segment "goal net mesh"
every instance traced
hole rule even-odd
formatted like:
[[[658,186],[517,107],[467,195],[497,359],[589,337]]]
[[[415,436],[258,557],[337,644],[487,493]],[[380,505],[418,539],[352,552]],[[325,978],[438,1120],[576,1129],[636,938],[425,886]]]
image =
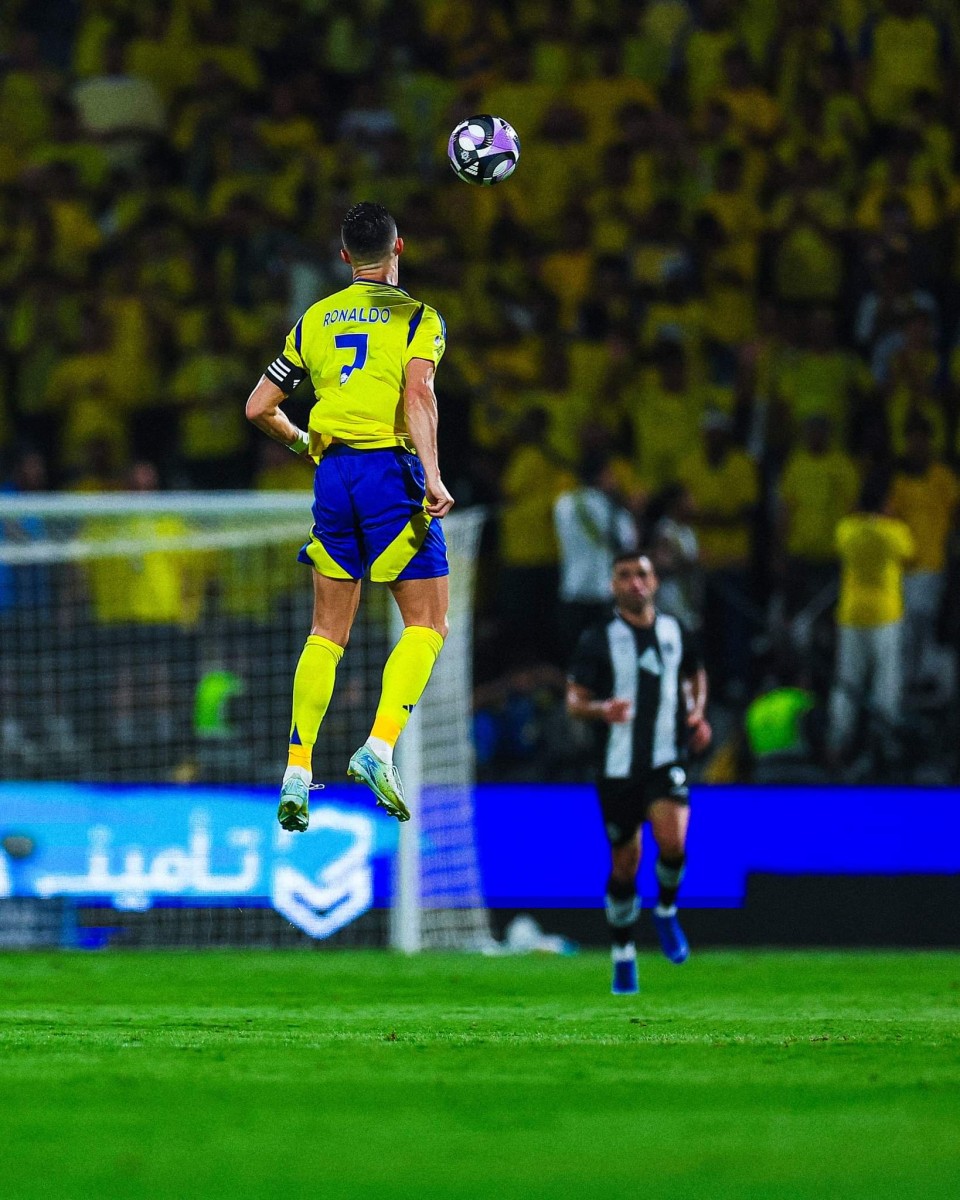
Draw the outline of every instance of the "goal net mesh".
[[[311,619],[310,571],[295,560],[309,527],[309,493],[169,493],[0,497],[0,779],[11,781],[278,786],[284,766],[293,674]],[[474,841],[471,719],[472,597],[482,513],[466,511],[444,521],[451,564],[450,636],[418,712],[400,743],[419,826],[404,898],[394,889],[394,906],[415,903],[418,945],[477,947],[490,940]],[[348,757],[369,733],[384,663],[399,629],[388,588],[364,583],[361,605],[313,761],[317,781],[343,781]],[[224,912],[157,907],[154,911],[126,914],[127,942],[288,944],[303,937],[273,912],[234,909]],[[398,923],[369,912],[336,939],[363,945],[385,941]]]

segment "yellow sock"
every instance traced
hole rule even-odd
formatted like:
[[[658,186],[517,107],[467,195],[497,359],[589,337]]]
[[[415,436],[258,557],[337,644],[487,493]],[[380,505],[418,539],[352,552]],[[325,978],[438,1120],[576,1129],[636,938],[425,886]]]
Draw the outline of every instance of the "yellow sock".
[[[307,639],[295,672],[293,694],[293,713],[288,750],[288,766],[297,766],[310,770],[312,766],[312,751],[333,692],[337,666],[344,653],[343,647],[321,636],[311,635]]]
[[[381,739],[392,747],[396,743],[414,708],[422,696],[443,644],[443,638],[434,629],[408,625],[388,658],[384,668],[381,696],[370,737]]]

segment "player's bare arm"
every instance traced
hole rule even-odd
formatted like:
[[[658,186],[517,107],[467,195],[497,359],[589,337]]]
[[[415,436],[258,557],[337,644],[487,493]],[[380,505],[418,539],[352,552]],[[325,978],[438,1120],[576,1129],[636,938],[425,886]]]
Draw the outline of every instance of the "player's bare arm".
[[[708,696],[708,684],[706,671],[702,668],[683,680],[684,691],[687,703],[687,723],[689,730],[689,746],[691,751],[697,755],[707,749],[712,739],[712,729],[705,715]]]
[[[300,455],[306,455],[309,447],[309,436],[291,421],[280,407],[286,397],[284,393],[264,375],[260,379],[248,398],[245,407],[246,418],[269,437],[285,445]]]
[[[407,429],[424,468],[426,499],[426,510],[431,516],[441,518],[449,512],[455,502],[443,483],[439,472],[437,441],[438,409],[434,387],[435,365],[427,359],[414,358],[407,365],[403,398]]]
[[[592,721],[600,721],[610,724],[620,724],[629,721],[631,716],[631,703],[629,699],[611,698],[604,700],[597,699],[589,689],[572,681],[567,684],[566,702],[567,712],[573,718]]]

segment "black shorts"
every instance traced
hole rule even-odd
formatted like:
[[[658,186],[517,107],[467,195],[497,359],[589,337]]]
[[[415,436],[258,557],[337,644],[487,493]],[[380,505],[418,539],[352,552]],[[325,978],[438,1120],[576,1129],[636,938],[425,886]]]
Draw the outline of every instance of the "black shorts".
[[[640,776],[623,779],[601,778],[598,783],[598,794],[606,833],[612,846],[619,847],[629,843],[647,818],[650,805],[657,800],[667,800],[684,805],[689,804],[689,792],[686,768],[678,762],[653,769]]]

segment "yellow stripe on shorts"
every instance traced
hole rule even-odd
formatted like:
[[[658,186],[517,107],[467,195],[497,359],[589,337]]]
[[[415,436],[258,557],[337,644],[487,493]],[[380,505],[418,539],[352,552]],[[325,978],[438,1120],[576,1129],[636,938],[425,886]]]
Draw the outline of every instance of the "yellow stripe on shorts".
[[[343,580],[355,578],[339,564],[325,549],[314,532],[311,532],[310,541],[306,548],[306,552],[317,571],[324,577]]]
[[[420,510],[404,527],[397,536],[373,562],[371,566],[370,577],[373,582],[394,582],[422,547],[433,518],[424,510]]]

